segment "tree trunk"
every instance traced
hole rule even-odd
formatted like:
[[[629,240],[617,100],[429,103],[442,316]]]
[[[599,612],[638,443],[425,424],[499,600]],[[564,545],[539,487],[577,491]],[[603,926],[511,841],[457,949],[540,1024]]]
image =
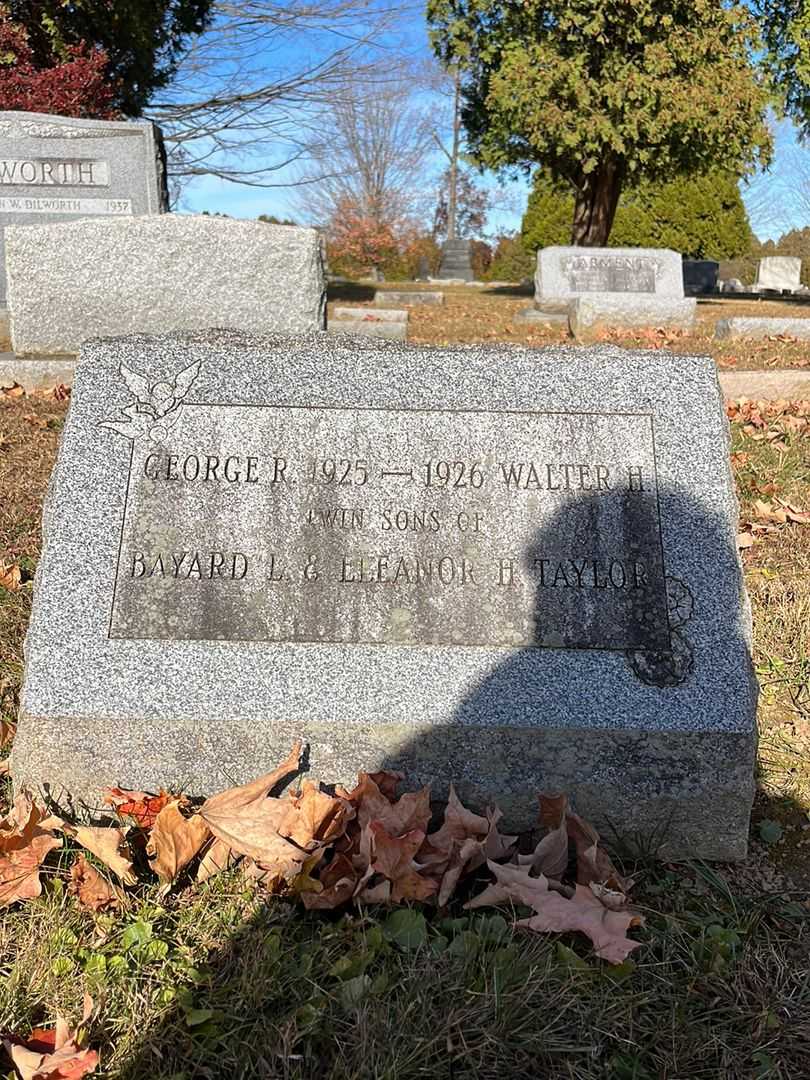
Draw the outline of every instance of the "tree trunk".
[[[624,170],[621,162],[612,155],[603,161],[597,169],[590,173],[580,175],[576,193],[572,237],[572,244],[578,246],[606,247],[608,241],[622,187]]]

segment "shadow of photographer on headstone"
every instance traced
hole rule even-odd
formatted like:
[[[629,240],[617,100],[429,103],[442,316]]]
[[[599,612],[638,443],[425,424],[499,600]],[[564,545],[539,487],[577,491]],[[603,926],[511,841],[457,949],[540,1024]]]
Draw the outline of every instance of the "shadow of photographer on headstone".
[[[462,799],[476,805],[496,802],[516,829],[536,822],[538,792],[567,792],[581,813],[625,841],[669,857],[738,857],[744,848],[753,791],[755,741],[752,721],[758,691],[746,635],[749,615],[731,523],[718,510],[700,504],[682,488],[640,487],[631,475],[624,491],[568,493],[531,537],[520,557],[504,557],[481,593],[486,619],[470,628],[469,646],[484,648],[478,678],[472,677],[449,722],[423,726],[380,765],[405,772],[411,787],[429,782],[438,797],[453,783]]]

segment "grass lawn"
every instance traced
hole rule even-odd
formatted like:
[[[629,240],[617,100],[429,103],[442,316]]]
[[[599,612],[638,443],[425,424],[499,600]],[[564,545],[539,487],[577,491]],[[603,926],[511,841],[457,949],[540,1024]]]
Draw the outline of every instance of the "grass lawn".
[[[161,896],[156,886],[137,886],[122,913],[92,915],[78,908],[59,875],[74,859],[68,845],[52,860],[42,897],[0,913],[0,1030],[27,1035],[32,1025],[52,1023],[57,1009],[77,1021],[85,988],[98,1004],[88,1036],[101,1055],[100,1076],[125,1080],[190,1080],[198,1078],[448,1078],[561,1077],[624,1080],[737,1077],[794,1080],[810,1075],[810,602],[810,525],[788,523],[761,534],[743,556],[755,623],[757,669],[762,685],[759,790],[748,862],[735,866],[624,864],[639,880],[633,895],[648,924],[633,934],[645,944],[619,969],[595,960],[574,936],[515,936],[495,910],[465,916],[456,902],[444,918],[429,915],[427,932],[409,940],[384,908],[348,915],[306,914],[285,900],[266,900],[237,873],[220,875],[204,885]],[[0,592],[0,716],[14,719],[22,668],[22,647],[40,541],[40,510],[66,406],[54,400],[0,398],[0,559],[22,567],[22,589]],[[810,508],[810,435],[797,412],[755,412],[733,422],[733,459],[745,523],[765,521],[756,501]],[[463,292],[440,313],[413,311],[413,328],[437,341],[469,309],[490,300]]]
[[[566,326],[513,322],[515,315],[532,303],[533,290],[516,286],[487,288],[460,286],[443,288],[444,305],[417,305],[410,307],[408,341],[429,344],[507,342],[535,346],[571,342]],[[714,341],[714,326],[719,319],[735,316],[810,318],[810,304],[769,301],[743,301],[712,298],[698,301],[698,324],[694,333],[645,331],[605,334],[606,341],[631,348],[663,348],[680,353],[707,355],[714,357],[720,367],[735,370],[751,369],[810,368],[810,342],[784,339]],[[329,291],[329,315],[335,306],[373,304],[375,286],[359,284],[332,284]],[[377,290],[424,290],[435,286],[393,282],[376,285]]]

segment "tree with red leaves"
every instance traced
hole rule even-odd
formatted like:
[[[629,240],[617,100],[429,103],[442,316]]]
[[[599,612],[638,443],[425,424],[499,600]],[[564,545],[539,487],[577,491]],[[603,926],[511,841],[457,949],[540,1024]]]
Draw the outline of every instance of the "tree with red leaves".
[[[107,74],[107,55],[102,49],[88,47],[83,43],[65,48],[65,59],[53,57],[53,63],[46,67],[36,66],[25,28],[13,21],[7,8],[0,6],[0,110],[12,110],[51,113],[80,118],[114,119],[119,115],[115,106],[116,84]]]

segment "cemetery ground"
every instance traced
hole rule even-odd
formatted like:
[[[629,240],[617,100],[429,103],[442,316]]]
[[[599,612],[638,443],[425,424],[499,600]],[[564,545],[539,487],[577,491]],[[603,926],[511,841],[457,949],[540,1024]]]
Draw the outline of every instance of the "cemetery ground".
[[[98,1075],[111,1078],[274,1077],[469,1077],[549,1076],[593,1078],[726,1077],[806,1077],[810,1038],[810,527],[802,512],[810,509],[810,404],[783,402],[732,407],[733,465],[740,497],[744,563],[755,623],[755,662],[762,687],[758,792],[749,859],[740,865],[657,864],[622,837],[614,848],[623,870],[637,880],[631,897],[647,923],[630,934],[643,944],[618,968],[596,959],[579,936],[512,934],[509,910],[463,911],[466,890],[442,913],[405,908],[305,913],[291,900],[265,897],[236,871],[162,893],[156,882],[133,887],[123,910],[94,913],[81,909],[65,885],[78,850],[69,840],[47,858],[42,896],[4,910],[0,919],[0,1030],[26,1036],[33,1026],[50,1026],[59,1010],[75,1025],[85,989],[95,1001],[86,1043],[101,1053]],[[7,567],[0,585],[0,705],[3,723],[13,725],[22,670],[22,650],[40,541],[41,506],[66,410],[64,399],[0,396],[0,551]],[[441,310],[412,310],[413,335],[418,341],[483,334],[469,316],[490,298],[459,289]],[[494,334],[539,344],[550,339],[533,329],[512,337],[505,319],[495,320]],[[525,306],[526,300],[496,298],[493,303]],[[767,343],[772,356],[789,343]]]
[[[810,369],[810,352],[805,343],[781,334],[761,340],[714,340],[714,327],[719,320],[734,317],[810,318],[810,303],[770,300],[755,300],[711,297],[698,299],[696,328],[693,333],[657,328],[605,332],[601,339],[626,348],[663,348],[677,353],[711,355],[721,369],[738,370]],[[442,305],[415,305],[409,308],[408,341],[421,344],[513,342],[537,347],[570,340],[566,324],[517,323],[514,316],[532,304],[532,286],[504,285],[478,286],[441,286],[445,299]],[[337,302],[342,306],[367,305],[372,304],[376,287],[370,284],[331,284],[329,292],[330,312]],[[376,290],[436,290],[437,284],[418,285],[398,282],[380,284]]]

